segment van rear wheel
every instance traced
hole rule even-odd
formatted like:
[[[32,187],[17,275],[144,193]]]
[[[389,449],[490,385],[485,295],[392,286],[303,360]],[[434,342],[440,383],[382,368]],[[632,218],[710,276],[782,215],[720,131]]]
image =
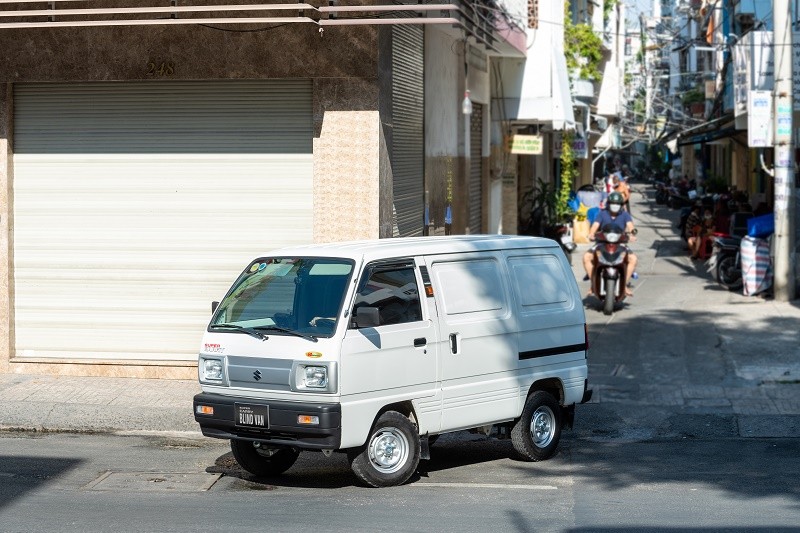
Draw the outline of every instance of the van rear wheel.
[[[291,448],[269,448],[256,442],[235,439],[231,439],[230,443],[233,456],[239,465],[248,472],[259,477],[275,476],[283,473],[293,465],[299,456],[299,451]]]
[[[547,459],[554,454],[559,442],[563,422],[560,406],[552,395],[544,391],[536,391],[527,398],[521,417],[512,428],[511,435],[512,444],[519,459],[529,461],[538,461]]]
[[[420,458],[420,438],[416,427],[406,416],[394,411],[387,411],[378,417],[371,431],[366,445],[348,453],[352,471],[364,483],[373,487],[386,487],[400,485],[406,482],[416,471]]]

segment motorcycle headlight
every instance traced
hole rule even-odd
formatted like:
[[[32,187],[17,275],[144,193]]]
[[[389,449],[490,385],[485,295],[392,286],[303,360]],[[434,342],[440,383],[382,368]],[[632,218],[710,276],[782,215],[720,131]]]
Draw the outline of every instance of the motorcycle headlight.
[[[621,237],[621,234],[617,233],[607,233],[605,235],[607,242],[614,243],[620,242],[619,241]]]

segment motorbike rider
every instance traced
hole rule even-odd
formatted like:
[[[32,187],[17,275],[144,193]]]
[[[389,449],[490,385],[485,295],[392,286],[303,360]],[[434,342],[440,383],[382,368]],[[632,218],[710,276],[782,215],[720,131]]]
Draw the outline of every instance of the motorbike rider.
[[[635,241],[633,220],[630,214],[622,209],[624,202],[623,196],[617,192],[613,192],[608,197],[606,203],[606,209],[599,212],[589,230],[588,237],[590,241],[594,241],[596,232],[608,225],[618,226],[630,235],[630,240]],[[628,286],[637,263],[637,257],[628,249],[626,270],[625,289],[627,297],[634,295]],[[583,262],[587,277],[591,284],[594,267],[595,251],[596,245],[594,245],[584,254]]]

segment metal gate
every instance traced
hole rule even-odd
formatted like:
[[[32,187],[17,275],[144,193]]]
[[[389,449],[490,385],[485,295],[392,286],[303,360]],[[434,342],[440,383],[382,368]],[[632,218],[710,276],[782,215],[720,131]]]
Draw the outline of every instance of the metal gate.
[[[67,359],[195,360],[201,335],[209,317],[211,300],[219,300],[246,262],[259,253],[278,246],[311,242],[313,205],[312,88],[310,80],[262,80],[254,81],[16,84],[14,93],[13,278],[15,357]]]
[[[423,225],[424,195],[424,28],[417,26],[399,25],[392,28],[392,105],[393,137],[391,153],[391,160],[393,175],[393,199],[399,236],[422,236]]]
[[[483,105],[473,103],[473,111],[470,117],[470,155],[469,178],[469,221],[468,228],[470,234],[477,234],[482,232],[483,183],[482,176]]]

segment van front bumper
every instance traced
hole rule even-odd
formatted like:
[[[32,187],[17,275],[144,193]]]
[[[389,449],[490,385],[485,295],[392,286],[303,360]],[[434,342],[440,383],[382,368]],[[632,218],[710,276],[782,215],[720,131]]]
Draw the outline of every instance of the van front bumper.
[[[194,397],[193,406],[194,416],[205,436],[224,439],[236,439],[262,442],[277,446],[282,446],[308,450],[339,449],[341,438],[341,404],[326,404],[271,401],[232,397],[215,394],[201,393]],[[265,413],[265,421],[261,424],[244,425],[237,417],[237,411],[241,418],[248,422],[256,420],[259,415],[246,416],[250,413]],[[319,423],[313,425],[301,424],[297,421],[300,416],[309,417],[317,417]],[[213,408],[213,414],[200,414],[197,406]]]

